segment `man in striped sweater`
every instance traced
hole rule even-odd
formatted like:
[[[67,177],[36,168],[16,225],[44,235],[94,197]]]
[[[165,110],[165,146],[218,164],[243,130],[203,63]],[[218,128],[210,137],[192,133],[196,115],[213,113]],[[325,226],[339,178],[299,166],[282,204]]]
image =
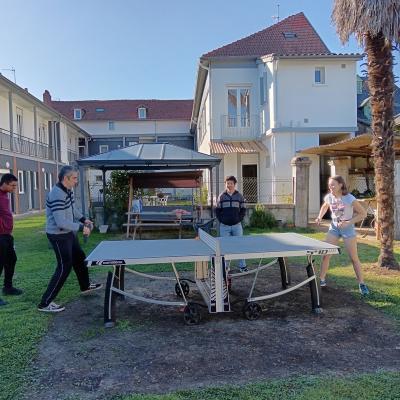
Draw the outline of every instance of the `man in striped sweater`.
[[[237,191],[235,187],[237,182],[236,178],[233,176],[227,176],[225,179],[226,190],[219,195],[217,202],[216,214],[217,218],[220,223],[220,236],[242,236],[243,234],[242,221],[245,215],[246,210],[245,205],[245,200],[242,194]],[[239,260],[239,267],[241,272],[247,272],[247,269],[245,260]]]
[[[72,268],[73,268],[78,280],[81,292],[85,294],[101,288],[102,284],[90,283],[88,271],[85,261],[86,256],[79,243],[77,236],[77,232],[82,229],[84,235],[90,235],[90,227],[93,223],[84,217],[76,208],[72,189],[78,184],[78,171],[70,166],[63,166],[58,174],[59,182],[53,187],[48,195],[46,203],[46,230],[47,236],[55,252],[57,263],[56,270],[51,279],[38,307],[38,311],[55,313],[62,311],[66,308],[53,302],[59,292],[64,284]]]

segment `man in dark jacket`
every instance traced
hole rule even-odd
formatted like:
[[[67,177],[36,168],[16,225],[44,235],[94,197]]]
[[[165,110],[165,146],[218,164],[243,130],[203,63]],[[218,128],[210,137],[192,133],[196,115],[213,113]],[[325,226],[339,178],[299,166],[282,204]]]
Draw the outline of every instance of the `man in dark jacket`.
[[[53,275],[38,307],[38,311],[45,312],[56,313],[64,310],[64,307],[53,302],[73,268],[78,280],[82,295],[100,289],[103,285],[96,283],[90,283],[88,270],[85,261],[86,256],[84,252],[81,248],[77,236],[77,232],[82,229],[84,235],[90,235],[90,229],[91,221],[85,218],[76,208],[72,189],[78,184],[78,171],[70,166],[63,166],[58,174],[59,181],[52,189],[49,193],[46,202],[46,230],[47,236],[55,252],[57,263],[56,270]]]
[[[226,190],[221,193],[218,198],[216,212],[216,216],[220,223],[220,236],[242,236],[243,234],[242,221],[245,215],[246,210],[245,207],[245,200],[242,194],[239,193],[235,188],[237,180],[234,176],[227,176],[225,179]],[[241,272],[246,272],[247,269],[245,260],[239,260],[239,267]]]
[[[17,258],[14,248],[14,240],[12,235],[13,227],[13,216],[11,211],[9,194],[15,191],[17,187],[17,178],[12,174],[8,173],[3,175],[0,181],[0,276],[4,269],[4,286],[2,292],[6,295],[18,295],[22,294],[22,290],[13,287],[12,281],[15,269]],[[4,300],[0,299],[0,306],[8,304]]]

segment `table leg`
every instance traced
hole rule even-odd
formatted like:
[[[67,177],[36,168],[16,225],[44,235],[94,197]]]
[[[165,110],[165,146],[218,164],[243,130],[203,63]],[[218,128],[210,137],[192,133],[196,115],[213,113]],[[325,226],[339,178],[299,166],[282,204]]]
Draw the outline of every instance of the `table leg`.
[[[322,313],[322,309],[320,305],[319,290],[318,291],[317,281],[314,270],[312,257],[310,255],[309,260],[309,262],[306,268],[307,272],[307,275],[309,278],[314,277],[314,279],[309,282],[310,292],[311,296],[312,310],[315,314],[319,314]]]
[[[115,273],[110,271],[107,276],[107,280],[105,292],[104,305],[104,325],[107,329],[115,326],[116,318],[115,307],[116,297],[116,293],[112,290],[114,286]]]
[[[279,265],[281,274],[282,289],[286,289],[289,284],[290,286],[291,281],[290,272],[287,266],[287,259],[282,257],[279,257],[278,260]]]

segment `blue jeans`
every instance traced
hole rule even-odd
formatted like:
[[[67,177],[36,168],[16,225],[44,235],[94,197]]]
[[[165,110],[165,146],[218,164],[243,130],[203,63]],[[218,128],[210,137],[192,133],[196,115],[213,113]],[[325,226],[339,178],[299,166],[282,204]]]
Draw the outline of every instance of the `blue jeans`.
[[[243,236],[243,230],[242,225],[239,221],[239,223],[231,226],[220,223],[220,235],[221,237],[234,236]],[[240,260],[239,261],[239,268],[241,269],[246,267],[246,262],[244,259]]]

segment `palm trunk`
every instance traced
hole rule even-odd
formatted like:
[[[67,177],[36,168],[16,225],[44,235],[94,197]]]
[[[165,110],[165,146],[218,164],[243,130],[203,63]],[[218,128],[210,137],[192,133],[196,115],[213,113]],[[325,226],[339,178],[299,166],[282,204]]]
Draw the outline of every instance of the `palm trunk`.
[[[393,92],[394,88],[393,79],[393,64],[391,43],[384,38],[382,34],[372,37],[368,34],[365,39],[366,49],[368,60],[368,81],[371,98],[372,126],[372,143],[375,173],[375,184],[378,208],[378,222],[380,226],[380,255],[378,261],[378,266],[392,269],[400,269],[399,265],[394,257],[393,251],[394,229],[394,171],[395,153],[393,143]]]

